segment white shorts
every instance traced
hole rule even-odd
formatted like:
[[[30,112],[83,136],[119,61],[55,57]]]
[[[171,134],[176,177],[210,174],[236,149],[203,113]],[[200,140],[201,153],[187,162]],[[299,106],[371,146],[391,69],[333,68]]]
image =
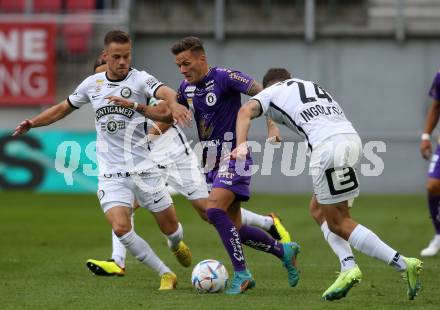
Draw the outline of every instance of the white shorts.
[[[150,212],[160,212],[166,209],[172,205],[172,200],[165,186],[165,183],[158,169],[155,167],[149,170],[129,175],[125,173],[107,175],[98,177],[98,190],[97,195],[104,213],[116,206],[124,206],[132,208],[135,197],[141,207],[147,208]]]
[[[362,156],[362,143],[360,137],[356,134],[338,134],[328,138],[326,141],[320,144],[313,149],[310,160],[310,171],[312,175],[314,191],[318,202],[321,204],[332,204],[356,198],[359,194],[359,185],[355,169],[356,169]]]
[[[191,151],[187,153],[182,153],[179,157],[173,158],[173,162],[163,166],[159,164],[158,167],[161,174],[166,183],[179,193],[184,196],[189,200],[194,200],[204,198],[208,198],[209,195],[204,175],[202,173],[199,165],[197,156]]]

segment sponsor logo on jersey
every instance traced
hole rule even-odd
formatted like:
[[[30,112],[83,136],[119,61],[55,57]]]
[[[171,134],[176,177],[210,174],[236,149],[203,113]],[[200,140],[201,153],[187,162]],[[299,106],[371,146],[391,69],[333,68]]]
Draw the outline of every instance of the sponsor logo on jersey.
[[[111,105],[110,106],[106,106],[99,108],[96,112],[96,120],[98,120],[103,116],[111,114],[119,114],[127,117],[128,118],[132,118],[135,112],[132,110],[124,107]]]
[[[187,86],[185,89],[185,94],[187,98],[190,98],[194,97],[194,93],[196,89],[196,87],[194,86]]]
[[[107,88],[114,88],[120,86],[118,84],[108,83],[107,86]]]
[[[216,140],[212,140],[200,141],[200,142],[202,146],[202,148],[204,148],[217,147],[221,145],[221,143],[220,139],[214,139]]]
[[[130,97],[132,93],[131,89],[127,87],[124,87],[122,88],[120,93],[123,98],[128,98]]]
[[[216,93],[210,92],[206,95],[206,103],[208,106],[212,106],[215,105],[215,104],[217,100],[217,98],[215,94]]]
[[[205,91],[210,92],[208,91],[213,91],[215,86],[214,85],[214,80],[211,80],[205,83]]]
[[[104,80],[100,79],[99,79],[95,81],[96,85],[95,86],[95,92],[98,92],[96,93],[100,92],[104,83]]]
[[[148,87],[152,88],[157,84],[160,82],[155,78],[151,76],[152,77],[150,77],[144,82],[146,83]]]
[[[246,78],[235,72],[231,72],[230,74],[229,72],[229,77],[240,82],[244,84],[248,84],[250,82],[249,79]]]
[[[196,86],[192,85],[190,85],[186,87],[185,90],[186,94],[188,92],[194,92],[196,88]]]

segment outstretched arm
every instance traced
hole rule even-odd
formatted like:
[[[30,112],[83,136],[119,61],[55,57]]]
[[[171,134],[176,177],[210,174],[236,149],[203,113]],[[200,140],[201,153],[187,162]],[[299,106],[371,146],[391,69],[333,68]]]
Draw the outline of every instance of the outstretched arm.
[[[132,109],[138,112],[151,120],[156,121],[168,123],[173,124],[173,117],[170,110],[165,102],[161,102],[155,106],[149,106],[144,103],[138,103],[121,97],[115,96],[109,96],[105,98],[114,104],[127,108]]]
[[[425,122],[424,130],[424,134],[429,134],[426,136],[422,136],[422,140],[420,144],[420,151],[423,158],[428,160],[432,154],[432,148],[431,144],[430,135],[436,126],[438,122],[440,114],[440,102],[434,99],[428,112]]]
[[[16,136],[24,134],[32,128],[46,126],[51,124],[63,118],[75,110],[66,100],[65,100],[47,109],[31,119],[27,119],[20,123],[16,128],[12,136]]]
[[[260,104],[257,100],[251,99],[245,104],[240,108],[237,118],[236,127],[237,143],[237,147],[232,153],[232,158],[245,158],[247,153],[247,145],[246,143],[248,134],[250,127],[250,123],[252,119],[257,117],[262,114],[262,109]]]

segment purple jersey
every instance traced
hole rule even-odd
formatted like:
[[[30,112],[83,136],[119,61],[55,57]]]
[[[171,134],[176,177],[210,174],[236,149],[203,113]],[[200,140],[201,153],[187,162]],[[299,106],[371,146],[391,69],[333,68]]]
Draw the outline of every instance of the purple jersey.
[[[432,85],[429,92],[429,95],[432,99],[440,101],[440,71],[438,71],[432,83]]]
[[[440,145],[438,145],[436,151],[431,158],[431,159],[428,171],[428,176],[431,178],[440,179]]]
[[[195,84],[190,84],[186,81],[181,82],[178,92],[178,102],[185,105],[193,105],[199,138],[204,147],[216,147],[217,152],[215,166],[218,166],[221,156],[222,145],[225,139],[229,147],[235,148],[236,144],[236,138],[235,131],[237,114],[241,106],[241,93],[247,94],[254,82],[254,79],[240,72],[222,68],[212,67],[204,78],[199,82]],[[206,160],[206,152],[204,152],[204,160]]]

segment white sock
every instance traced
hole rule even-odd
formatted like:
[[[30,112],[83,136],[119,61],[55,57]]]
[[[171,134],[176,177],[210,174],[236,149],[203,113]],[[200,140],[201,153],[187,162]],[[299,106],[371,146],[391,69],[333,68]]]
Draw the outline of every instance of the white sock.
[[[274,223],[273,220],[271,216],[266,216],[260,215],[246,209],[242,208],[241,209],[242,224],[244,225],[248,225],[253,226],[264,229],[267,232]]]
[[[356,262],[352,251],[349,243],[345,240],[339,236],[330,231],[325,220],[321,226],[321,229],[324,235],[325,240],[327,241],[331,248],[338,257],[340,261],[341,267],[341,273],[352,268],[356,265]]]
[[[120,242],[126,247],[128,251],[132,254],[140,261],[153,269],[160,275],[171,271],[160,259],[155,253],[146,241],[136,234],[133,229],[131,231],[124,235],[119,238]]]
[[[358,224],[353,231],[350,236],[348,241],[354,248],[363,253],[371,257],[373,257],[383,261],[395,267],[398,271],[402,271],[406,269],[406,264],[403,260],[403,257],[396,251],[383,242],[376,234],[367,228],[359,224]]]
[[[112,255],[111,257],[120,267],[125,268],[126,250],[125,246],[120,242],[118,237],[117,237],[113,231],[112,232]]]
[[[164,235],[167,239],[167,243],[169,248],[173,251],[176,251],[178,248],[179,243],[182,239],[183,241],[183,229],[181,224],[179,223],[178,222],[178,227],[176,231],[173,233],[169,235]]]
[[[112,232],[112,253],[111,257],[120,267],[125,268],[126,250],[125,246],[120,242],[118,237],[117,237],[113,231]],[[131,224],[133,230],[134,228],[134,213],[132,213],[131,218]]]

